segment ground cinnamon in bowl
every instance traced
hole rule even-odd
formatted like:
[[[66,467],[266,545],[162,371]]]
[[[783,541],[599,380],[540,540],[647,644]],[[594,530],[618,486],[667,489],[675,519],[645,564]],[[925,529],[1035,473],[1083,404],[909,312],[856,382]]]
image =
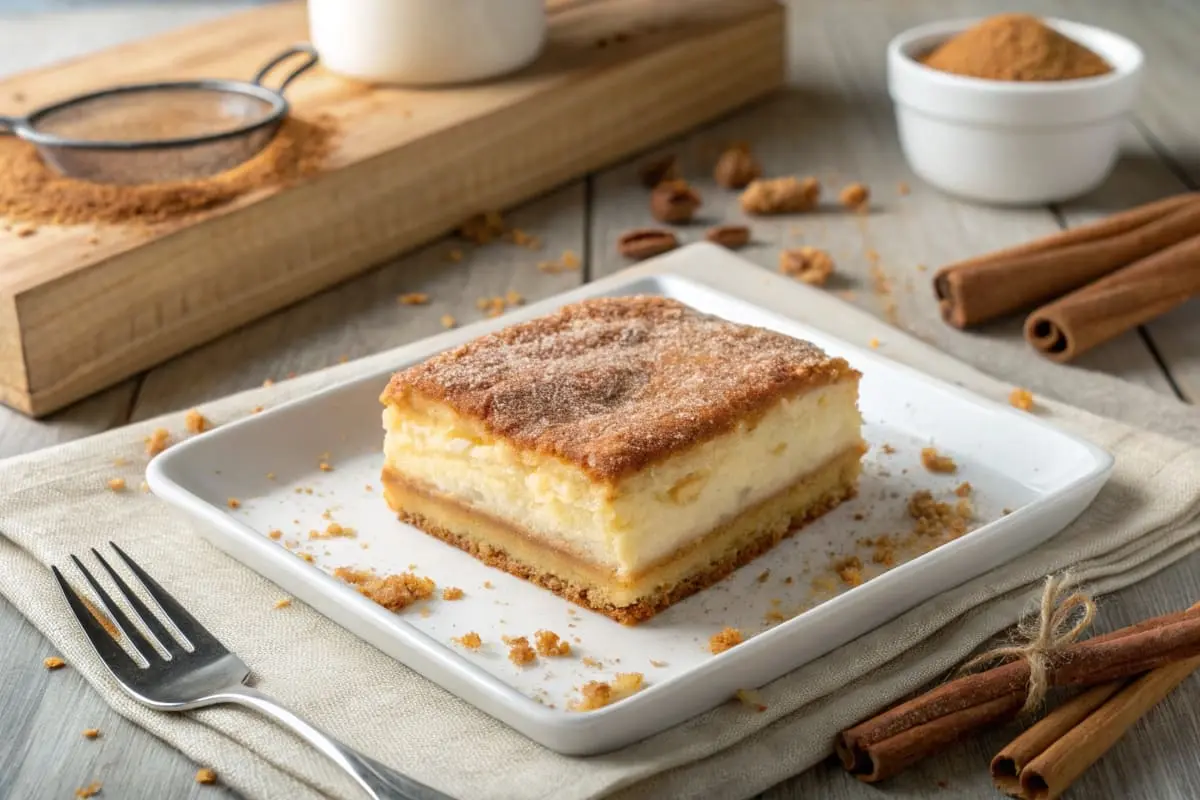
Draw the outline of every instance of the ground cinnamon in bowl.
[[[270,187],[284,186],[318,173],[331,150],[337,131],[333,118],[323,114],[315,119],[287,118],[270,144],[253,158],[224,173],[198,180],[155,184],[129,185],[96,183],[64,177],[44,163],[33,146],[14,138],[0,139],[0,216],[11,222],[66,225],[93,224],[154,224],[217,208],[241,196]]]
[[[1004,14],[988,18],[947,41],[920,59],[921,63],[934,69],[962,76],[1001,81],[1060,81],[1094,77],[1110,73],[1114,69],[1104,58],[1049,26],[1037,17],[1024,14]]]

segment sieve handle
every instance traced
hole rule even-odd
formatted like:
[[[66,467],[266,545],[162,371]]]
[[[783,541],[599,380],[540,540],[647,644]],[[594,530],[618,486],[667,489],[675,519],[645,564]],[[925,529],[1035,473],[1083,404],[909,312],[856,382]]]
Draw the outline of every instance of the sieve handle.
[[[274,68],[296,56],[304,56],[304,60],[287,74],[275,91],[282,94],[288,85],[303,73],[318,63],[319,57],[315,48],[305,42],[291,46],[267,62],[252,78],[253,83],[260,86],[265,86],[264,81]]]

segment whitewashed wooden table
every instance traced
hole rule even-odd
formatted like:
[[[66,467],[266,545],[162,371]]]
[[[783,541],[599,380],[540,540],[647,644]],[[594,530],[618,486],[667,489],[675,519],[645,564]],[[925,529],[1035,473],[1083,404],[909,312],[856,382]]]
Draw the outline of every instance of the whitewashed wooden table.
[[[774,268],[780,246],[817,245],[835,254],[843,297],[1001,377],[1105,414],[1121,403],[1125,417],[1200,442],[1196,412],[1183,407],[1139,415],[1128,408],[1138,389],[1113,383],[1103,373],[1186,402],[1200,402],[1200,300],[1089,354],[1077,365],[1065,368],[1039,361],[1020,341],[1015,324],[1000,324],[982,334],[992,343],[986,363],[980,363],[980,335],[950,331],[939,323],[924,268],[1036,236],[1165,194],[1196,188],[1200,177],[1200,104],[1195,102],[1200,66],[1200,5],[1191,0],[1049,0],[1025,3],[1027,10],[1106,26],[1133,37],[1148,53],[1146,88],[1127,136],[1125,158],[1108,184],[1090,197],[1062,207],[999,211],[954,202],[923,186],[907,171],[898,149],[884,86],[883,47],[890,35],[919,22],[1008,10],[1001,0],[792,0],[790,19],[792,89],[660,149],[680,154],[700,190],[713,189],[707,175],[718,142],[734,137],[751,141],[771,174],[816,174],[831,186],[858,179],[873,186],[877,211],[868,217],[820,215],[753,225],[755,242],[744,254],[766,268]],[[475,299],[515,291],[530,299],[549,296],[623,267],[612,242],[621,231],[650,221],[632,162],[613,166],[512,211],[513,223],[544,238],[544,255],[509,247],[480,248],[461,264],[446,263],[447,243],[430,246],[135,377],[44,421],[33,421],[0,409],[0,457],[19,454],[209,400],[233,392],[402,344],[439,331],[443,313],[467,322],[478,317]],[[67,798],[92,780],[104,783],[104,797],[141,799],[231,796],[227,790],[194,784],[195,764],[114,713],[71,669],[48,673],[40,662],[54,651],[37,631],[0,599],[0,798]],[[119,6],[100,0],[15,0],[1,5],[0,75],[228,11],[238,2]],[[1070,794],[1077,798],[1200,799],[1200,681],[1191,679],[1131,732]],[[1014,732],[1010,727],[975,738],[880,788],[862,786],[832,765],[822,765],[763,794],[763,798],[991,796],[985,763]],[[1190,605],[1200,598],[1200,552],[1161,573],[1102,602],[1101,630]],[[534,263],[567,250],[582,257],[581,270],[549,276]],[[736,204],[709,190],[704,218],[738,218]],[[896,306],[890,312],[867,255],[874,250]],[[425,307],[399,307],[396,294],[426,291],[433,301]],[[79,732],[94,726],[103,737],[89,742]],[[896,188],[903,180],[913,191],[903,198]]]

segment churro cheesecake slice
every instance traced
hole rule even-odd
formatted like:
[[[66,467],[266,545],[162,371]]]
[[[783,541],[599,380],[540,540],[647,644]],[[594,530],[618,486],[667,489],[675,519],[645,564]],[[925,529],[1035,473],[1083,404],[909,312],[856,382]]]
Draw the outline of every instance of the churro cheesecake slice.
[[[639,622],[715,582],[772,547],[791,532],[854,494],[864,447],[857,401],[859,372],[811,344],[769,330],[732,323],[659,296],[592,299],[485,336],[394,375],[384,393],[384,498],[403,520],[481,560],[626,624]]]

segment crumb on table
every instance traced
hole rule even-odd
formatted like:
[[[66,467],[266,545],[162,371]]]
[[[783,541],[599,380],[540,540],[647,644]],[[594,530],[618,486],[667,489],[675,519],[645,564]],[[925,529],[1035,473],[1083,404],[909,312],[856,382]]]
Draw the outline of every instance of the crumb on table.
[[[413,292],[400,294],[397,298],[397,302],[402,305],[425,305],[429,303],[430,298],[427,293]]]
[[[190,409],[185,416],[185,427],[188,432],[194,434],[204,433],[210,426],[209,421],[205,418],[203,414],[196,409]]]
[[[457,321],[455,317],[448,314],[443,314],[440,319],[440,323],[444,329],[451,329],[457,326]]]
[[[453,637],[452,641],[469,650],[478,650],[482,645],[482,640],[480,636],[477,632],[472,631],[466,633],[460,637]]]
[[[212,768],[202,768],[197,771],[195,778],[196,783],[208,785],[215,784],[217,780],[217,774]]]
[[[242,505],[241,501],[237,498],[233,497],[229,497],[227,500],[227,506],[231,509],[239,509]]]
[[[125,479],[117,477],[118,478],[112,478],[108,480],[107,485],[110,490],[114,492],[121,492],[125,491],[127,485]]]
[[[535,641],[537,653],[544,657],[563,657],[569,655],[571,651],[570,644],[562,639],[554,632],[542,629],[535,632]]]
[[[858,211],[865,211],[869,205],[870,192],[868,187],[864,184],[856,182],[848,185],[841,190],[839,197],[839,202],[845,207],[851,210]]]
[[[100,737],[101,733],[98,728],[87,728],[82,731],[82,736],[87,739],[96,739]]]
[[[465,594],[461,588],[457,587],[444,587],[442,594],[442,599],[448,601],[455,601],[463,598]]]
[[[44,667],[49,670],[56,670],[62,668],[66,663],[60,656],[49,656],[44,659],[43,662]]]
[[[79,788],[75,790],[75,797],[84,800],[95,796],[100,793],[102,786],[101,782],[95,781],[84,787]]]
[[[164,451],[169,445],[170,434],[165,428],[156,428],[144,441],[147,456],[152,457],[157,455]]]
[[[920,455],[922,465],[930,472],[948,474],[957,472],[957,465],[951,456],[941,455],[935,447],[926,447],[921,450]]]
[[[1015,408],[1028,412],[1032,411],[1034,407],[1034,398],[1031,392],[1022,388],[1014,388],[1009,396],[1009,404]]]
[[[709,644],[710,652],[715,655],[726,651],[743,642],[743,635],[739,629],[731,627],[727,627],[710,637]]]
[[[810,246],[802,246],[797,248],[783,250],[780,254],[779,265],[779,272],[807,284],[815,286],[824,286],[836,269],[832,256],[826,251]]]
[[[292,602],[292,598],[281,598],[274,603],[274,609],[280,609],[285,608],[291,606]]]
[[[410,572],[380,576],[372,572],[348,567],[338,567],[333,571],[334,576],[354,586],[362,595],[393,612],[399,611],[418,601],[430,598],[436,587],[435,582],[430,578],[416,575]]]

